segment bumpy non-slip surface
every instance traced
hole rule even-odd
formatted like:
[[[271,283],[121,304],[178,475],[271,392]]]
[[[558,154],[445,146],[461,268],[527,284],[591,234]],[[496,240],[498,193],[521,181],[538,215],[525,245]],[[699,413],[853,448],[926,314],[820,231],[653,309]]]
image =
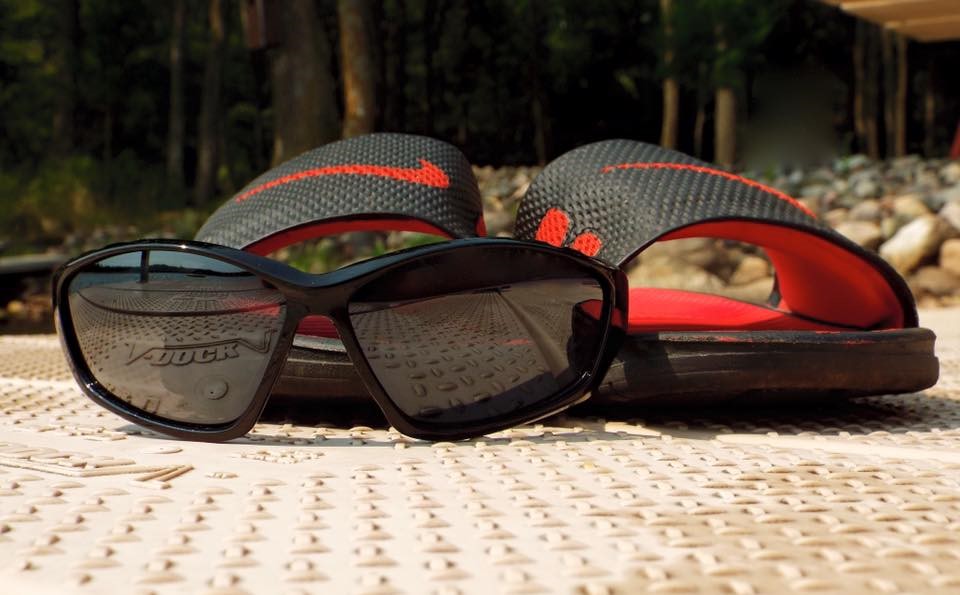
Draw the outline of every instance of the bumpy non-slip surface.
[[[88,402],[70,378],[54,336],[0,338],[0,572],[4,593],[102,593],[123,591],[167,593],[642,593],[947,593],[960,588],[960,309],[921,313],[921,323],[937,331],[942,377],[936,387],[921,393],[779,410],[735,409],[657,413],[638,419],[563,417],[465,442],[431,444],[407,439],[369,419],[366,426],[344,426],[342,420],[314,409],[295,417],[277,409],[246,438],[221,445],[174,441],[144,432]]]

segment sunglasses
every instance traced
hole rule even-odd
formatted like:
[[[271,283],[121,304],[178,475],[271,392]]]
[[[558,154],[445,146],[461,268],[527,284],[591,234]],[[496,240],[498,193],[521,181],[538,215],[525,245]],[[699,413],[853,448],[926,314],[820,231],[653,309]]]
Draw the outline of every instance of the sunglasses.
[[[306,317],[323,316],[333,323],[359,375],[391,425],[408,436],[426,439],[459,439],[477,436],[548,416],[582,400],[602,378],[621,343],[626,312],[626,280],[622,271],[576,253],[539,243],[483,238],[450,241],[396,252],[321,275],[311,275],[270,259],[231,248],[190,241],[148,240],[110,246],[74,259],[56,272],[52,286],[58,332],[73,373],[85,394],[102,406],[136,424],[179,438],[222,442],[248,433],[262,413],[301,323]]]

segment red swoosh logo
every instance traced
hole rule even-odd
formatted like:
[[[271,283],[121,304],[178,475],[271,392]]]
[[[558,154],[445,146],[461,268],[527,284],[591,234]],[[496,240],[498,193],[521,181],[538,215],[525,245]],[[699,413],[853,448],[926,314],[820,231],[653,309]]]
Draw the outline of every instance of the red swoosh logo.
[[[449,178],[442,169],[425,159],[419,159],[420,168],[409,168],[362,164],[348,164],[316,168],[286,175],[253,188],[242,193],[235,198],[236,203],[242,202],[263,191],[286,184],[309,178],[337,175],[356,175],[382,177],[420,185],[438,188],[447,188],[450,184]]]
[[[792,197],[767,185],[721,170],[700,166],[667,162],[643,162],[641,163],[626,163],[605,166],[601,169],[601,173],[607,173],[617,170],[640,169],[663,169],[689,171],[720,177],[730,180],[739,182],[743,184],[766,192],[790,204],[812,218],[816,219],[816,215],[807,207]]]

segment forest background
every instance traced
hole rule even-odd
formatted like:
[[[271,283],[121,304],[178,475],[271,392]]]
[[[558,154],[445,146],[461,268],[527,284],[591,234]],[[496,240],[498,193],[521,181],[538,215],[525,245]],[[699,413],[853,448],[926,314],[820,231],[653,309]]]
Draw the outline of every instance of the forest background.
[[[960,43],[918,44],[811,0],[329,0],[0,0],[0,254],[39,251],[112,226],[138,236],[158,232],[188,238],[218,204],[267,168],[325,142],[373,131],[397,131],[429,135],[455,143],[477,165],[541,164],[580,144],[618,136],[660,143],[760,177],[854,153],[880,158],[915,153],[930,157],[946,155],[960,116]]]

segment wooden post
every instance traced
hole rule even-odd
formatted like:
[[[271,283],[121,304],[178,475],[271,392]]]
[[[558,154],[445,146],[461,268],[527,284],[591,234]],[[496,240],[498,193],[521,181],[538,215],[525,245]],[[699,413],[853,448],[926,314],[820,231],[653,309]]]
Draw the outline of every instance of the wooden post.
[[[855,131],[858,149],[862,152],[868,146],[867,139],[866,108],[865,104],[866,84],[865,38],[867,34],[866,25],[863,21],[857,20],[855,24],[855,37],[853,45],[854,95],[853,109]]]
[[[907,154],[907,105],[908,83],[908,65],[907,40],[904,35],[896,34],[896,52],[897,72],[895,118],[895,156],[903,156]]]
[[[674,55],[672,34],[671,9],[671,0],[660,0],[661,18],[665,41],[664,58],[664,67],[668,74],[663,82],[663,97],[662,101],[663,109],[660,145],[667,148],[675,149],[677,144],[679,109],[678,111],[679,94],[677,80],[670,74]]]
[[[731,87],[725,86],[716,89],[715,116],[715,150],[714,161],[723,167],[729,169],[733,168],[736,156],[736,103],[734,91]]]
[[[881,40],[883,71],[883,96],[885,141],[884,154],[888,157],[895,156],[897,140],[896,133],[896,116],[897,72],[895,60],[894,40],[895,32],[884,30],[881,33]]]
[[[936,73],[934,60],[928,48],[927,52],[925,85],[924,90],[924,153],[927,158],[931,158],[934,156],[935,146],[936,130],[935,126],[936,120],[936,100],[935,83]]]

